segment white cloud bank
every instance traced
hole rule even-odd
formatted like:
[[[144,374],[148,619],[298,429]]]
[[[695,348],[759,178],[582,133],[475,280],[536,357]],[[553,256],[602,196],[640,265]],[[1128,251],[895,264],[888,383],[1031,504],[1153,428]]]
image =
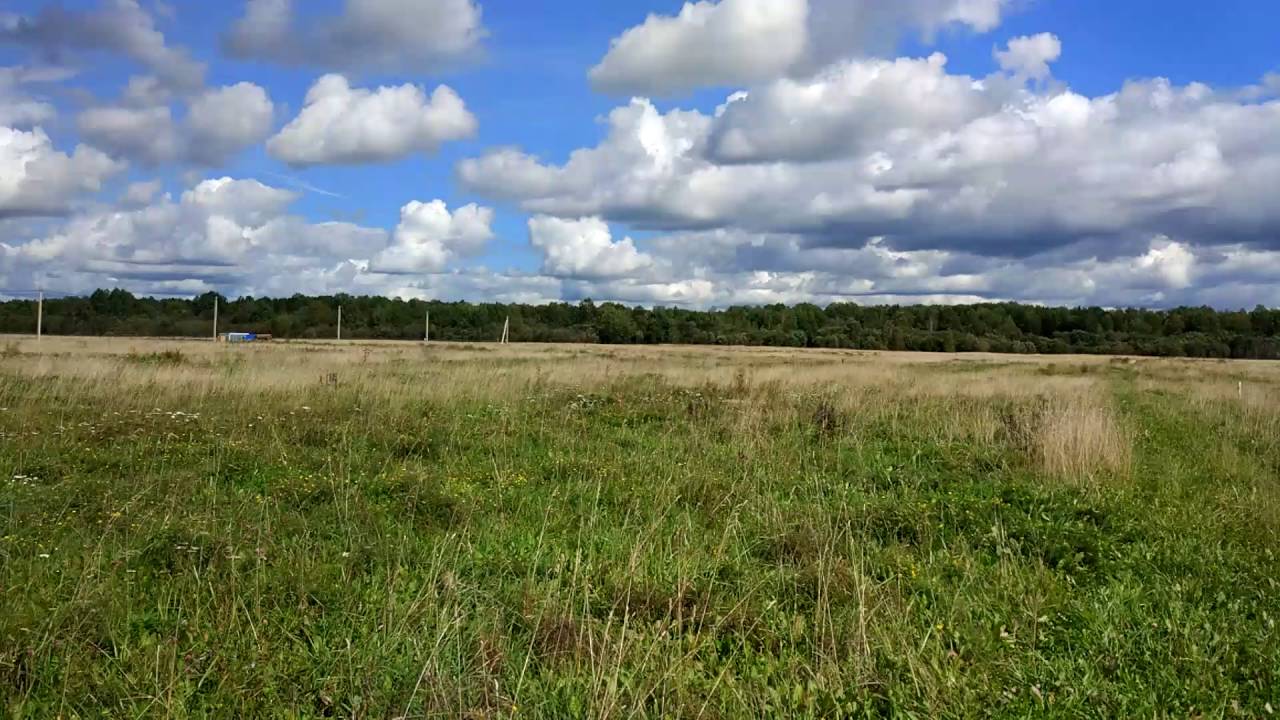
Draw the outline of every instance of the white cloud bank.
[[[311,222],[289,211],[298,194],[253,180],[223,177],[204,180],[174,199],[167,195],[156,197],[158,187],[131,185],[121,207],[92,207],[77,213],[46,234],[0,238],[0,281],[27,285],[36,274],[49,279],[50,286],[69,293],[120,284],[150,292],[197,292],[218,287],[254,294],[358,290],[355,285],[341,286],[340,282],[363,283],[370,293],[407,284],[398,274],[413,274],[410,284],[431,282],[431,274],[448,273],[455,262],[480,252],[492,238],[493,210],[469,204],[451,212],[442,201],[409,202],[402,208],[400,225],[392,232],[345,222]]]
[[[1052,64],[1064,51],[1056,35],[1016,38],[993,54],[1000,71],[982,78],[948,72],[946,57],[842,59],[811,73],[789,73],[730,95],[716,111],[661,110],[641,97],[609,113],[603,140],[551,163],[509,146],[460,163],[457,177],[472,191],[514,203],[544,226],[560,223],[577,232],[531,233],[532,244],[545,256],[543,272],[589,285],[600,299],[609,286],[627,299],[663,301],[654,283],[703,283],[696,303],[856,300],[865,301],[1014,299],[1039,302],[1161,305],[1206,302],[1249,305],[1276,301],[1280,294],[1264,280],[1280,277],[1280,208],[1266,194],[1280,182],[1280,105],[1271,78],[1245,89],[1176,86],[1163,79],[1130,81],[1114,93],[1086,98],[1052,77]],[[660,234],[626,247],[649,263],[603,277],[590,266],[590,248],[612,248],[611,222]],[[998,22],[1002,2],[971,8],[964,22],[979,30]],[[1242,257],[1261,263],[1246,277]]]

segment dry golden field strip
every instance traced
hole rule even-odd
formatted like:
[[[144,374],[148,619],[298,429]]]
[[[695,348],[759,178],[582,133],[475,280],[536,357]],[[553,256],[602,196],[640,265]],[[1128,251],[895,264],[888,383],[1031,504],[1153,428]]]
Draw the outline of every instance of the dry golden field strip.
[[[711,718],[768,717],[1269,717],[1280,705],[1280,363],[709,348],[310,342],[245,345],[135,339],[0,338],[0,714],[6,717]]]

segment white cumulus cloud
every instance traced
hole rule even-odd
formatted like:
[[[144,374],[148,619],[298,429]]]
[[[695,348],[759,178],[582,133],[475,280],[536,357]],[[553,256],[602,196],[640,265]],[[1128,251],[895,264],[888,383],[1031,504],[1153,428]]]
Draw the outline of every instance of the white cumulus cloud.
[[[588,278],[603,278],[629,275],[652,264],[651,258],[637,250],[631,237],[614,242],[608,225],[599,218],[566,219],[544,216],[534,216],[528,223],[531,244],[544,253],[544,272],[553,276]]]
[[[985,33],[999,25],[1010,0],[744,0],[703,0],[685,3],[677,15],[650,14],[642,24],[630,28],[613,40],[607,54],[589,73],[595,88],[611,93],[662,96],[676,94],[703,87],[755,85],[792,74],[804,74],[834,61],[891,50],[904,32],[916,30],[929,42],[943,29],[958,26]]]
[[[425,203],[414,200],[401,208],[400,221],[393,234],[391,245],[374,258],[370,267],[371,271],[393,274],[432,273],[441,271],[453,260],[479,253],[494,236],[492,229],[493,210],[472,204],[461,207],[451,213],[444,201],[435,200]]]
[[[806,47],[808,10],[807,0],[705,0],[685,4],[677,16],[650,15],[642,25],[630,29],[614,41],[607,55],[590,73],[591,81],[598,89],[625,93],[662,94],[704,86],[753,83],[777,77],[801,59]]]
[[[415,153],[431,153],[445,142],[471,137],[476,131],[478,123],[457,93],[447,86],[439,86],[429,96],[421,87],[409,84],[372,90],[351,87],[342,75],[327,75],[316,81],[307,94],[305,105],[300,114],[267,143],[267,149],[275,157],[292,165],[347,164],[388,162]]]
[[[187,126],[189,155],[207,164],[215,165],[243,149],[261,142],[271,133],[274,116],[274,106],[266,91],[259,86],[248,82],[241,82],[234,85],[207,91],[192,101],[188,109]]]
[[[67,211],[72,201],[79,195],[98,191],[106,179],[123,170],[125,166],[92,147],[80,145],[69,155],[55,149],[49,137],[38,127],[29,131],[0,126],[0,218],[16,216],[60,214]]]
[[[1050,63],[1057,61],[1062,54],[1062,46],[1058,37],[1050,33],[1042,33],[1037,35],[1020,37],[1010,40],[1005,50],[995,50],[994,55],[1002,69],[1021,76],[1033,79],[1043,79],[1050,74]]]

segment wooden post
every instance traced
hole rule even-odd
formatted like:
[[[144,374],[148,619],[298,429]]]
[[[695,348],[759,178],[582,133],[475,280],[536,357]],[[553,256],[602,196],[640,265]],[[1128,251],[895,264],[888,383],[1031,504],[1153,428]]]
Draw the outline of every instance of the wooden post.
[[[509,344],[509,315],[504,322],[504,326],[501,339],[500,344]]]
[[[218,339],[218,323],[219,303],[219,299],[215,294],[215,303],[213,315],[213,339],[216,343]]]
[[[430,343],[430,323],[429,310],[427,310],[425,318],[425,324],[424,343]]]
[[[38,295],[37,329],[37,341],[39,342],[42,338],[43,301],[44,295],[43,291],[40,291]]]
[[[342,337],[342,307],[340,304],[338,308],[337,321],[337,340],[341,341]]]

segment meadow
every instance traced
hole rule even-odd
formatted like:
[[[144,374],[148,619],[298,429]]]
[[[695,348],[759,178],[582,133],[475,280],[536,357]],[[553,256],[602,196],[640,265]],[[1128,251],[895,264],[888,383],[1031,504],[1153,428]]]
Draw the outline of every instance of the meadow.
[[[15,718],[667,718],[1272,717],[1280,703],[1280,363],[709,348],[291,342],[236,347],[196,341],[0,337],[0,716]]]

